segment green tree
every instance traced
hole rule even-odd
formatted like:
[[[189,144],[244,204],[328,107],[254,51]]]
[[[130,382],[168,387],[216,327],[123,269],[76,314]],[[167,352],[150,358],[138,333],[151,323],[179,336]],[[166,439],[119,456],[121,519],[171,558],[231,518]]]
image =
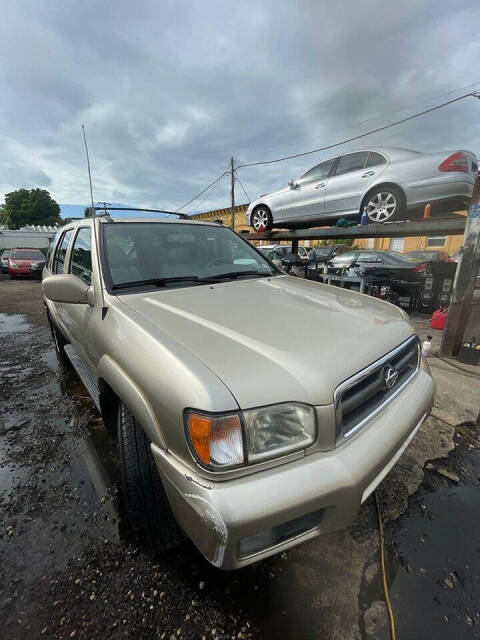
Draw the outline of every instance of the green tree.
[[[3,223],[5,223],[12,229],[18,229],[26,225],[52,225],[61,224],[62,220],[60,216],[60,207],[47,190],[37,188],[32,190],[21,189],[5,194],[5,204],[2,210]]]

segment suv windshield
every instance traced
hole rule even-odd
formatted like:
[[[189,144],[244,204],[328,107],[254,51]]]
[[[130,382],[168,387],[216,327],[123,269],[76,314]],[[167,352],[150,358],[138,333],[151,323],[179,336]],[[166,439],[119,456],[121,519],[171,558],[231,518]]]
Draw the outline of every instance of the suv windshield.
[[[42,260],[44,259],[44,255],[41,251],[37,250],[13,250],[10,254],[10,259],[25,260],[32,260],[30,259]]]
[[[154,222],[103,223],[105,251],[112,284],[114,288],[133,286],[172,284],[176,286],[184,286],[196,282],[201,283],[243,277],[261,277],[275,275],[279,273],[247,242],[226,227],[195,224]]]

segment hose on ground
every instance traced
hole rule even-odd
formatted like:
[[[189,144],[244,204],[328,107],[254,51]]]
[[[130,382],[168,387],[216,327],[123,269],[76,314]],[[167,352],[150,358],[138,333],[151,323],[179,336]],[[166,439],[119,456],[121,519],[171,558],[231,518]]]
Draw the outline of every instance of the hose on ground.
[[[375,501],[378,519],[378,524],[380,541],[380,545],[381,567],[384,596],[389,619],[391,640],[396,640],[395,621],[393,611],[390,600],[386,576],[385,559],[384,536],[383,520],[382,519],[380,507],[377,494],[375,490]]]

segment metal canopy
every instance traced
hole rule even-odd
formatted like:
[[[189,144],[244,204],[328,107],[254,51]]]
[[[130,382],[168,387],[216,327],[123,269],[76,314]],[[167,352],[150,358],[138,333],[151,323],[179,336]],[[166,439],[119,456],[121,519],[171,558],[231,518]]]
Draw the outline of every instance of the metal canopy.
[[[410,221],[376,224],[358,225],[350,227],[331,227],[290,230],[284,230],[256,233],[252,232],[244,235],[249,240],[266,240],[270,241],[285,240],[293,240],[291,241],[318,239],[353,238],[413,237],[443,235],[464,235],[466,217],[460,216],[456,217],[432,219],[433,218]]]

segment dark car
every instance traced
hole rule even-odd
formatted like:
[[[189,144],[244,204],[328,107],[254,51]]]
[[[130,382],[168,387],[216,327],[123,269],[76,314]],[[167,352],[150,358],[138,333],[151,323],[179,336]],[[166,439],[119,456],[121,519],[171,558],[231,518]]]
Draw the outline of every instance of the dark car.
[[[449,256],[447,252],[440,250],[420,250],[416,251],[407,251],[404,255],[415,259],[424,262],[455,262],[455,260]]]
[[[337,272],[343,272],[347,275],[355,276],[358,275],[371,275],[377,277],[383,277],[399,281],[420,281],[425,272],[425,264],[416,259],[394,251],[354,250],[334,257],[331,262],[331,267]]]
[[[30,274],[33,278],[40,279],[42,278],[42,273],[45,266],[45,259],[41,260],[40,260],[33,262],[31,262],[29,268]]]
[[[10,250],[8,249],[9,250],[4,250],[2,254],[0,259],[1,261],[1,269],[2,273],[8,273],[8,262],[10,254]]]

